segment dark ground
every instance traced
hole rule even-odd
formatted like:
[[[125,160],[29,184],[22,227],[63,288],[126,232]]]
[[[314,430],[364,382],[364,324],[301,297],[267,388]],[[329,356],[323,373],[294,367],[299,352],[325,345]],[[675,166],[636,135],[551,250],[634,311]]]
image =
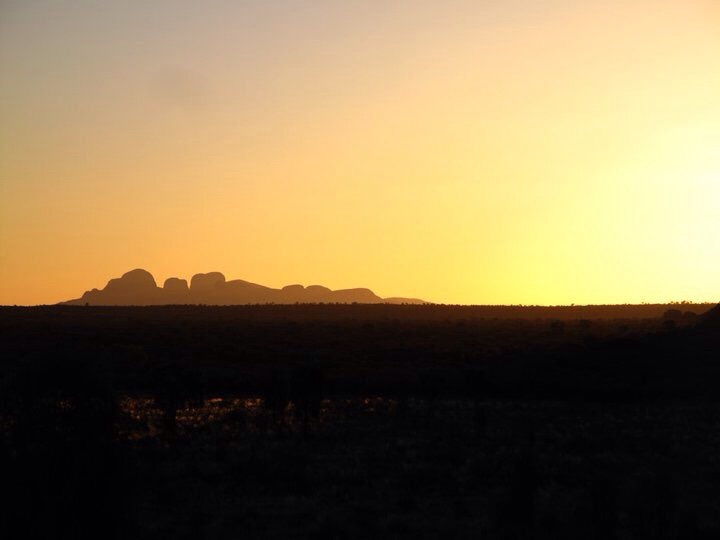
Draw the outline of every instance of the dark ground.
[[[440,306],[276,306],[107,308],[64,307],[0,308],[1,422],[0,472],[6,497],[0,532],[6,538],[438,538],[717,538],[720,534],[720,373],[717,316],[697,317],[681,312],[702,312],[710,306],[641,306],[578,308],[469,308]]]

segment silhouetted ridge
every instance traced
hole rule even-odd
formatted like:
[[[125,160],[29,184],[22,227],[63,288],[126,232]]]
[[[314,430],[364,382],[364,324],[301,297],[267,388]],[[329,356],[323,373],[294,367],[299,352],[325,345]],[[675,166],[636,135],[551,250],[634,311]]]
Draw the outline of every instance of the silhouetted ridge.
[[[304,286],[299,284],[288,285],[279,290],[239,279],[228,281],[222,273],[216,271],[196,274],[192,277],[189,286],[187,280],[175,277],[168,278],[162,288],[158,287],[152,274],[142,269],[135,269],[118,278],[111,279],[103,290],[95,289],[85,292],[81,298],[64,302],[69,305],[140,305],[204,304],[215,305],[321,303],[360,303],[364,304],[385,303],[397,303],[419,304],[425,302],[417,299],[393,298],[383,299],[367,288],[359,288],[335,290],[319,285]]]
[[[154,277],[148,272],[142,269],[135,269],[124,274],[119,278],[111,279],[103,290],[94,289],[84,293],[81,299],[72,302],[72,303],[96,305],[152,305],[163,301],[162,289],[157,287]]]
[[[706,316],[708,320],[719,321],[720,321],[720,303],[719,305],[715,307],[708,311],[705,315]]]
[[[709,329],[720,330],[720,304],[719,304],[702,315],[699,326],[702,328]]]

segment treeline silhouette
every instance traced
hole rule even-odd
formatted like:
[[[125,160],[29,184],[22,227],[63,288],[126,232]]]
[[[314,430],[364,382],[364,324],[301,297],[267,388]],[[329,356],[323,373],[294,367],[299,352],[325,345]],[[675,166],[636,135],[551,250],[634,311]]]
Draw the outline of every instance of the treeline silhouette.
[[[432,320],[417,313],[404,317],[346,315],[369,312],[358,306],[247,306],[240,308],[67,308],[0,308],[2,479],[8,502],[0,526],[4,537],[51,538],[366,538],[370,537],[429,538],[445,535],[461,538],[712,538],[720,532],[717,453],[720,449],[716,426],[720,369],[716,356],[720,314],[692,317],[664,310],[654,319],[474,319],[461,315]]]
[[[692,333],[697,316],[678,316],[666,309],[664,317],[649,319],[485,319],[464,317],[460,307],[453,317],[440,318],[443,306],[298,306],[278,306],[101,308],[90,307],[0,308],[0,351],[5,359],[4,369],[35,362],[55,361],[61,365],[78,357],[92,358],[92,366],[111,377],[118,388],[134,394],[153,393],[165,382],[155,374],[164,369],[175,377],[185,369],[211,392],[261,395],[279,371],[308,367],[322,372],[327,393],[360,395],[420,392],[431,380],[437,394],[466,395],[471,372],[480,371],[492,382],[497,396],[520,396],[553,398],[607,394],[630,399],[642,391],[664,395],[684,392],[714,394],[713,379],[707,373],[715,364],[706,361],[713,351]]]

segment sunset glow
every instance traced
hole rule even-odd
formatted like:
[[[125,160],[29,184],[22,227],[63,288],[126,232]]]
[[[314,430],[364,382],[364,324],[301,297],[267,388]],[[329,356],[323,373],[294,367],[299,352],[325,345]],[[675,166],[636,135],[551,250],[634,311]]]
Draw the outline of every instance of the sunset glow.
[[[622,1],[570,0],[334,2],[324,1],[95,2],[71,1],[3,2],[0,6],[0,304],[54,303],[76,297],[135,267],[150,270],[158,281],[210,271],[272,286],[320,283],[331,288],[370,287],[380,296],[420,297],[433,302],[488,304],[633,303],[678,300],[717,301],[720,294],[720,5],[716,0]]]

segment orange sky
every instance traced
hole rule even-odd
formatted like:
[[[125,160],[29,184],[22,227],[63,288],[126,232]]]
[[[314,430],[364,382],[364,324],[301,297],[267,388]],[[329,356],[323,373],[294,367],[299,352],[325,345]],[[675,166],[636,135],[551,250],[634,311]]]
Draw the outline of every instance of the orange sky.
[[[212,270],[272,286],[319,283],[334,288],[367,286],[382,296],[414,296],[437,302],[496,304],[628,303],[677,300],[718,301],[720,292],[720,5],[716,0],[586,1],[302,1],[21,2],[11,0],[0,4],[0,304],[52,303],[77,296],[136,266],[150,270],[158,280]]]

